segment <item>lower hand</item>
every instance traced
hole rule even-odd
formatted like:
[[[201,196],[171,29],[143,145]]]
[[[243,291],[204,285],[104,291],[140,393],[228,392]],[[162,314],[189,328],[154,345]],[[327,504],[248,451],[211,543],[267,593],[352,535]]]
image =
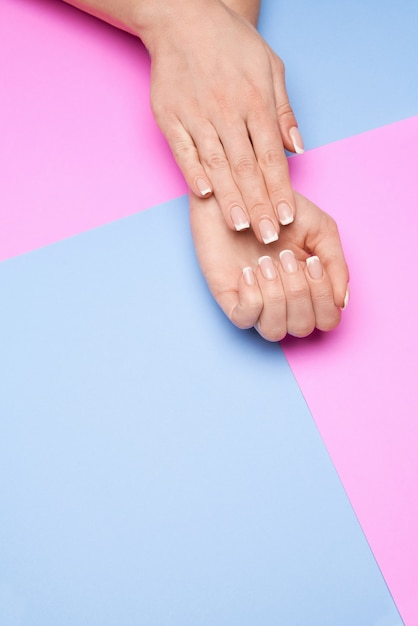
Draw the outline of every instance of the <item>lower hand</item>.
[[[240,328],[249,328],[254,326],[266,340],[275,341],[283,339],[287,333],[299,337],[307,336],[316,328],[325,331],[331,330],[339,324],[347,293],[348,271],[335,221],[305,197],[295,193],[297,212],[294,222],[282,230],[279,241],[266,248],[256,240],[252,233],[235,233],[227,227],[214,197],[202,200],[191,194],[190,203],[192,233],[199,264],[214,298],[232,322]]]

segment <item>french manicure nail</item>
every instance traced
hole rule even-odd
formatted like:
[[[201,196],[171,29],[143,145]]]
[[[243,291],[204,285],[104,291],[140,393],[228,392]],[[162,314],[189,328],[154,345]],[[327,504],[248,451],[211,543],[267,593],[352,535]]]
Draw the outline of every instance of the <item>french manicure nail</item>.
[[[279,236],[275,227],[271,220],[265,218],[259,221],[259,226],[260,234],[262,239],[265,244],[268,244],[278,240]]]
[[[274,280],[277,276],[277,272],[271,257],[267,256],[262,256],[264,257],[260,257],[258,261],[263,277],[269,280]]]
[[[289,134],[293,144],[296,154],[303,154],[304,152],[304,145],[302,137],[298,128],[297,127],[293,127],[289,130]]]
[[[297,272],[299,268],[298,263],[293,253],[290,249],[281,251],[279,256],[282,267],[285,272],[291,274]]]
[[[208,195],[213,191],[207,181],[202,178],[198,178],[197,180],[196,178],[196,185],[201,195],[204,197]]]
[[[323,275],[323,270],[321,262],[318,256],[311,256],[306,259],[306,261],[308,272],[311,278],[315,280],[321,279]]]
[[[255,280],[254,273],[251,267],[244,267],[242,271],[244,280],[247,285],[248,286],[252,286],[255,284]]]
[[[346,309],[349,301],[349,288],[347,285],[347,288],[346,293],[344,298],[343,307],[341,309],[343,312]]]
[[[286,203],[283,202],[278,205],[277,210],[278,215],[280,223],[283,225],[287,225],[293,222],[294,216],[293,218],[293,213],[291,207]]]
[[[240,206],[236,205],[231,208],[231,218],[234,224],[235,230],[238,231],[249,228],[250,225],[247,217],[243,209]]]

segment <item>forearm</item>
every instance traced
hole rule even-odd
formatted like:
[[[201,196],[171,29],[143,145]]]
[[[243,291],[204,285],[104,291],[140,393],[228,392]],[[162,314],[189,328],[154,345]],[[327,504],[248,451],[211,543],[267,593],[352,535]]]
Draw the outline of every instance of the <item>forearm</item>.
[[[179,4],[179,0],[76,0],[65,0],[63,1],[115,26],[142,38],[148,39],[150,35],[148,31],[152,29],[152,24],[166,20]],[[260,0],[223,0],[224,4],[256,26],[260,7]],[[204,5],[217,0],[199,0],[201,3],[202,17],[204,21]],[[187,5],[183,4],[183,10],[187,10]],[[191,0],[196,5],[198,0]]]
[[[223,3],[239,15],[247,19],[251,23],[256,27],[258,19],[260,8],[261,0],[223,0]]]
[[[65,2],[110,24],[135,35],[139,35],[136,29],[136,15],[138,0],[62,0]]]

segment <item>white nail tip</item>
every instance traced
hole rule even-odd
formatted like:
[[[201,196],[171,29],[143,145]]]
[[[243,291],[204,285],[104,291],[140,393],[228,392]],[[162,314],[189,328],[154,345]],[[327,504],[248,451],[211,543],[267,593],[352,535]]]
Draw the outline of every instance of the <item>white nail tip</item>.
[[[266,259],[271,260],[271,257],[266,255],[267,256],[263,256],[258,259],[258,263],[259,265],[263,262],[262,261]]]
[[[252,286],[255,284],[254,277],[254,273],[251,267],[247,266],[242,269],[244,280],[247,285],[248,286]]]
[[[298,141],[302,141],[302,138],[299,131],[297,127],[293,127],[289,132],[291,138],[295,153],[298,154],[303,154],[304,152],[304,147],[298,143]]]
[[[290,255],[294,256],[294,254],[292,250],[288,249],[283,249],[279,254],[280,261],[285,255],[291,254]]]
[[[343,306],[341,310],[344,311],[347,307],[349,300],[349,288],[347,287],[346,293],[344,299]]]
[[[275,234],[275,235],[268,238],[263,238],[263,243],[266,244],[268,244],[277,241],[279,238],[278,234]]]
[[[236,224],[234,226],[235,230],[238,232],[249,228],[250,226],[249,222],[242,222],[244,223]]]

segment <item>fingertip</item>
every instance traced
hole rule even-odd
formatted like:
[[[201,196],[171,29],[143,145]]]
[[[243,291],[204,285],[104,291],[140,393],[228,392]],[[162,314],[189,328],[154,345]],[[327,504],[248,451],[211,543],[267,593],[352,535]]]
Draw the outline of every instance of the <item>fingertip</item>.
[[[259,241],[265,244],[269,244],[275,242],[279,239],[279,230],[276,225],[270,218],[263,217],[258,224],[258,235]]]
[[[201,197],[205,198],[211,196],[213,191],[211,186],[209,182],[204,178],[200,176],[198,176],[195,180],[195,189],[197,193],[198,196]]]
[[[280,202],[277,208],[277,213],[279,221],[282,226],[286,226],[292,223],[294,220],[295,211],[294,206],[291,205],[290,202]]]
[[[306,265],[309,277],[313,280],[319,280],[323,277],[324,273],[322,264],[318,256],[314,255],[306,259]]]
[[[349,286],[347,283],[347,287],[343,301],[343,304],[341,308],[340,306],[341,311],[345,311],[348,305],[350,296],[350,291]]]
[[[237,205],[234,205],[231,209],[230,213],[230,217],[235,231],[239,232],[243,230],[247,230],[250,226],[250,222],[248,217],[246,213],[243,208]]]
[[[333,274],[330,270],[329,272],[331,281],[334,295],[334,300],[336,305],[343,311],[345,310],[348,304],[350,291],[349,289],[348,276],[345,272],[339,274],[341,275]]]
[[[255,285],[255,276],[254,272],[251,267],[247,266],[249,267],[244,267],[242,271],[243,279],[245,284],[250,287]]]
[[[293,149],[292,151],[299,155],[304,153],[304,144],[302,136],[297,126],[292,126],[289,131],[289,135],[291,143]]]
[[[333,253],[329,254],[329,257],[324,259],[324,256],[329,252],[324,250],[324,255],[320,255],[326,272],[329,276],[331,281],[335,304],[341,309],[344,309],[344,304],[348,298],[349,271],[344,256],[339,238],[335,242]],[[329,242],[330,248],[331,246],[331,242]]]

